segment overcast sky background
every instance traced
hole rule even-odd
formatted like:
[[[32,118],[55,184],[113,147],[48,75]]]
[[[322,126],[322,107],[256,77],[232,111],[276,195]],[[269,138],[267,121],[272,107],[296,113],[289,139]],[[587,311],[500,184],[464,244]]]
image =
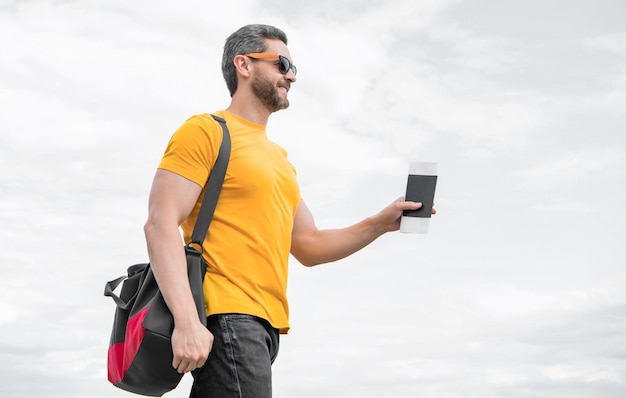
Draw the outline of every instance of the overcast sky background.
[[[246,23],[271,23],[287,31],[290,51],[300,74],[290,93],[291,107],[272,116],[267,134],[286,149],[298,171],[302,192],[320,227],[341,227],[371,215],[404,193],[409,161],[426,160],[440,162],[436,201],[439,213],[431,222],[429,235],[390,233],[348,259],[308,270],[292,260],[289,290],[293,330],[281,339],[281,351],[274,368],[275,397],[562,398],[566,397],[623,398],[626,394],[626,51],[626,3],[620,0],[501,0],[238,1],[234,2],[89,0],[0,0],[0,396],[10,398],[131,397],[106,381],[106,353],[115,303],[101,295],[105,282],[123,274],[127,266],[147,259],[143,232],[150,182],[170,135],[190,115],[226,108],[229,98],[220,71],[222,44],[229,34]],[[187,376],[170,397],[187,397],[191,379]]]

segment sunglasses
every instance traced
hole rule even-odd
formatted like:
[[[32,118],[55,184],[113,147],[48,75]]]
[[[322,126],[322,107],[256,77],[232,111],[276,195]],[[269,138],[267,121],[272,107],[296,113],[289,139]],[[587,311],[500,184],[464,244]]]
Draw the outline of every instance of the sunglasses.
[[[296,66],[291,63],[287,58],[283,56],[278,54],[268,53],[249,53],[247,54],[242,54],[252,59],[274,59],[278,58],[278,64],[277,64],[279,72],[284,75],[288,73],[290,69],[295,76],[297,74],[297,70]]]

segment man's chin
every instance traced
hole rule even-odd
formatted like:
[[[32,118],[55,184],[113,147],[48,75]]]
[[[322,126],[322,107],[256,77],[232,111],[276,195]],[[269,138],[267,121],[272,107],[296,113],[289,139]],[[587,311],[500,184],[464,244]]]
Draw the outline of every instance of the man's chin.
[[[272,112],[276,112],[280,110],[283,110],[288,108],[290,104],[288,100],[286,100],[279,103],[273,104],[273,105],[269,107]]]

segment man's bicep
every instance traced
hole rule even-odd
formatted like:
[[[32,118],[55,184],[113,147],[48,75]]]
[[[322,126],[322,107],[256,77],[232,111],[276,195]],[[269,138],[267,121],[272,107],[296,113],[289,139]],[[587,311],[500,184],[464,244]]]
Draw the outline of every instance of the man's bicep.
[[[157,218],[166,217],[172,221],[176,221],[178,226],[191,212],[203,188],[196,183],[168,170],[162,169],[157,169],[153,182],[150,194],[149,203],[149,218]]]
[[[307,241],[317,230],[313,216],[308,207],[302,199],[298,207],[294,219],[294,223],[292,231],[292,238],[291,253],[297,258],[299,253],[306,247]]]

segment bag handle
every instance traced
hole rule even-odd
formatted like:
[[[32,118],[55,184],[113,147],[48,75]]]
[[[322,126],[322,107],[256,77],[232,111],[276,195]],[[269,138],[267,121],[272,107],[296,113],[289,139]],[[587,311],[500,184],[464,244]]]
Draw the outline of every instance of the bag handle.
[[[147,263],[140,263],[129,267],[127,270],[127,275],[124,275],[106,283],[105,285],[104,296],[111,297],[120,309],[124,310],[128,310],[133,304],[138,294],[139,290],[138,288],[130,299],[129,297],[126,302],[113,291],[124,281],[130,277],[136,274],[143,272],[148,265]]]
[[[134,296],[127,302],[123,301],[118,295],[113,292],[119,285],[123,281],[127,279],[127,276],[122,276],[106,283],[105,286],[104,296],[108,296],[112,298],[119,308],[126,311],[129,307],[132,300],[135,296]]]

